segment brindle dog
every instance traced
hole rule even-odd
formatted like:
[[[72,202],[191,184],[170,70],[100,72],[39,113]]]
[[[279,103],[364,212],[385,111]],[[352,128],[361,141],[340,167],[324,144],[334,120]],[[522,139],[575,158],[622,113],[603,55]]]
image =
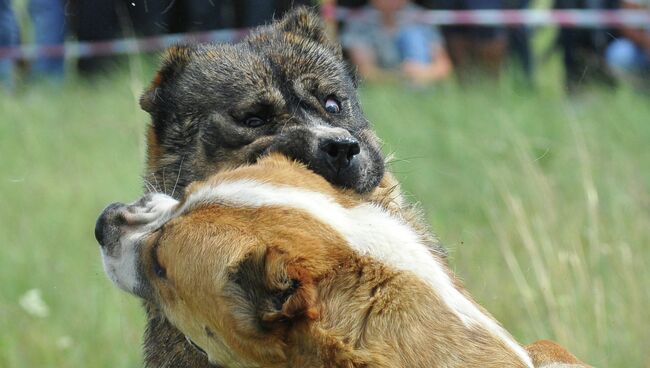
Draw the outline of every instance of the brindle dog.
[[[280,152],[300,161],[335,185],[353,189],[372,200],[382,198],[381,204],[405,217],[407,221],[417,223],[423,234],[429,234],[415,210],[402,202],[397,183],[385,170],[379,141],[362,112],[356,92],[356,80],[343,59],[340,47],[328,39],[320,19],[308,10],[301,8],[291,12],[282,19],[257,30],[242,42],[232,45],[177,46],[170,49],[151,85],[141,98],[141,107],[151,115],[152,121],[148,133],[147,171],[144,180],[177,198],[189,183],[203,179],[220,170],[252,162],[268,152]],[[182,334],[161,316],[154,305],[147,304],[148,324],[145,335],[145,362],[147,367],[210,367],[205,356],[188,344]],[[432,250],[444,253],[435,240],[431,238]]]

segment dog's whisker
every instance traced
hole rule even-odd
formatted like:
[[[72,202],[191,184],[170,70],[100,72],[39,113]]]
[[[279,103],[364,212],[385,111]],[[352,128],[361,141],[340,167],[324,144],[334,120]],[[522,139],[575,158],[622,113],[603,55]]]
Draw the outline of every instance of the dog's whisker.
[[[153,185],[155,184],[145,178],[143,178],[143,179],[147,185],[150,191],[150,193],[157,193],[160,191],[158,187],[159,186]]]
[[[160,186],[158,180],[157,182],[157,177],[152,171],[151,175],[154,179],[156,185],[155,186],[157,192],[161,191],[160,190]]]
[[[155,187],[145,178],[143,178],[144,183],[146,187],[147,193],[155,193]]]
[[[388,157],[386,161],[387,164],[391,164],[401,162],[405,162],[410,163],[412,159],[413,160],[419,160],[424,159],[427,157],[425,156],[409,156],[400,158],[392,157]]]
[[[299,100],[296,108],[293,109],[291,115],[284,123],[281,129],[281,130],[280,134],[284,133],[284,130],[288,123],[292,121],[296,118],[296,114],[300,105],[302,102],[302,97],[299,97]]]
[[[179,168],[176,181],[172,190],[171,197],[174,197],[175,190],[177,186],[182,170],[182,167],[184,159],[185,156],[182,156],[179,164]]]
[[[163,193],[166,194],[167,194],[166,184],[165,173],[165,167],[163,167],[162,175],[163,189]]]
[[[283,133],[285,128],[286,128],[289,123],[295,120],[295,116],[292,116],[288,119],[287,120],[283,125],[281,131],[282,129],[282,133]]]

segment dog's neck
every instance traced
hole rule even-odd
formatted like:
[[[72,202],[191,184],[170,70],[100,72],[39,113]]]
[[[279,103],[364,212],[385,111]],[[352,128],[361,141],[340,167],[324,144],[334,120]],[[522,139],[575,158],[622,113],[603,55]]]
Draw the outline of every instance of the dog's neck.
[[[394,270],[381,263],[365,257],[357,257],[345,261],[342,267],[320,281],[318,288],[320,320],[297,326],[291,333],[286,354],[288,366],[339,367],[420,367],[443,366],[485,367],[525,367],[522,359],[499,339],[480,326],[466,326],[447,306],[438,294],[407,273]]]

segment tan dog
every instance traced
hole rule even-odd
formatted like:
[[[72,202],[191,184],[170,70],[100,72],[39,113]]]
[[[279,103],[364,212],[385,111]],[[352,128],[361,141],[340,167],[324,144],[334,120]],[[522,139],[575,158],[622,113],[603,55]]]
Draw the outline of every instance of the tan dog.
[[[132,205],[114,204],[107,207],[97,221],[96,236],[101,245],[105,269],[111,280],[121,288],[155,303],[172,323],[207,354],[213,364],[229,367],[534,367],[584,366],[563,349],[549,342],[538,342],[529,348],[530,355],[484,310],[472,300],[443,261],[429,252],[423,240],[406,222],[380,207],[366,202],[356,192],[337,189],[303,165],[278,155],[262,158],[257,164],[217,174],[205,182],[191,184],[181,202],[163,194],[148,195]]]

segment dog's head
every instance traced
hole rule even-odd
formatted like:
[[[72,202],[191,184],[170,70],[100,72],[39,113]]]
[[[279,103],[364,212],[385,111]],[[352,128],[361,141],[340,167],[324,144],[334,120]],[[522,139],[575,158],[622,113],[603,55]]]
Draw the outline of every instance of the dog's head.
[[[230,367],[248,367],[271,366],[287,361],[286,343],[290,337],[303,333],[319,315],[317,304],[317,282],[351,256],[341,236],[303,211],[290,210],[272,201],[293,201],[295,196],[308,195],[314,198],[300,202],[319,207],[318,201],[336,201],[342,205],[355,200],[353,191],[344,197],[321,177],[311,172],[303,165],[273,154],[255,165],[221,173],[205,182],[190,184],[181,202],[163,194],[149,194],[132,204],[112,204],[104,210],[97,221],[95,232],[101,248],[104,267],[110,279],[120,288],[154,303],[174,325],[207,353],[211,362]]]
[[[379,144],[360,108],[354,78],[342,58],[340,48],[328,39],[319,18],[303,8],[291,12],[281,20],[259,29],[242,42],[232,45],[176,46],[169,50],[156,77],[141,99],[141,106],[153,117],[148,139],[148,171],[157,177],[181,188],[195,180],[201,180],[222,169],[256,161],[261,156],[270,152],[279,152],[300,161],[335,185],[365,193],[376,187],[384,174],[384,166]]]

